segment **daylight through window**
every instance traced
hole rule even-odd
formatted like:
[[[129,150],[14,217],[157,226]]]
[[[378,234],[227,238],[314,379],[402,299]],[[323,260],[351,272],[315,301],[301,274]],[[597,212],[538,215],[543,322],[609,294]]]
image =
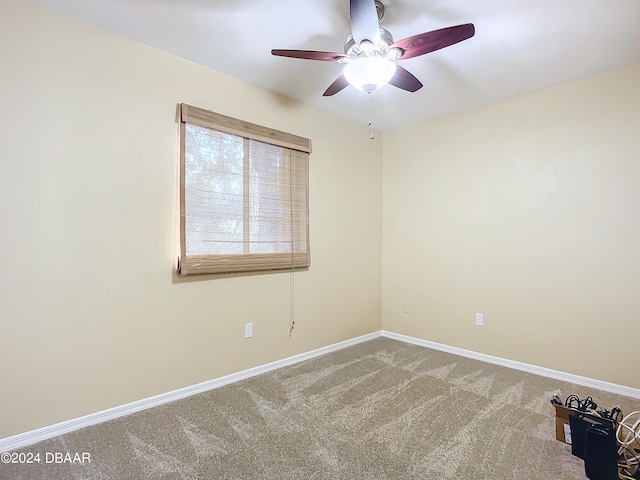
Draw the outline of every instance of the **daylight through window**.
[[[309,267],[308,166],[311,140],[228,117],[182,103],[180,130],[180,225],[181,249],[178,267],[179,275],[243,272],[300,268]]]

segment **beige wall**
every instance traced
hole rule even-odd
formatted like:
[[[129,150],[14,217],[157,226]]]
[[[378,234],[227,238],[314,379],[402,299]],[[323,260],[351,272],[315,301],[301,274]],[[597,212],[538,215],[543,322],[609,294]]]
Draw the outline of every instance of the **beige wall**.
[[[195,64],[51,12],[24,0],[0,0],[0,149],[2,153],[0,181],[0,246],[3,274],[0,278],[0,438],[106,409],[379,330],[380,326],[381,143],[369,141],[367,129]],[[180,101],[313,139],[310,173],[311,269],[295,275],[296,330],[289,338],[290,273],[182,281],[173,274],[176,251],[176,195],[177,127],[174,110]],[[243,340],[243,323],[254,322],[254,339]]]
[[[384,134],[383,160],[383,329],[471,350],[639,388],[638,347],[640,307],[640,64],[627,68],[452,116],[441,120]],[[485,327],[474,327],[475,312],[485,313]],[[410,302],[410,314],[402,314],[400,304]]]

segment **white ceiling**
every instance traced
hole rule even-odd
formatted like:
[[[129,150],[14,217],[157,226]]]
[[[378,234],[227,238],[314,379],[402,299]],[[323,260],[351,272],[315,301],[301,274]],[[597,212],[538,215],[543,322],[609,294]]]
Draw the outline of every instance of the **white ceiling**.
[[[380,25],[391,31],[396,40],[424,32],[464,23],[474,23],[477,33],[470,39],[436,52],[399,62],[423,82],[424,87],[416,93],[409,93],[387,85],[373,94],[375,128],[383,131],[420,122],[577,79],[640,61],[640,0],[383,0],[386,10]],[[270,54],[271,49],[306,49],[341,52],[350,29],[348,0],[34,0],[40,4],[141,42],[334,113],[347,119],[366,124],[368,112],[367,94],[350,87],[332,97],[323,97],[322,93],[341,72],[341,64],[275,57]]]

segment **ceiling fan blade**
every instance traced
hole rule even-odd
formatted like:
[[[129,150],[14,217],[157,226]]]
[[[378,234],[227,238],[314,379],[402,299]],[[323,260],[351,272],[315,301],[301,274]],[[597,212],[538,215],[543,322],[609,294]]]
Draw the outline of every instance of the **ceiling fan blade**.
[[[374,0],[350,0],[350,14],[351,28],[354,41],[358,45],[364,40],[368,40],[377,46],[380,41],[380,30],[377,11]]]
[[[341,58],[345,58],[345,55],[339,53],[319,51],[301,50],[287,50],[273,49],[271,51],[272,55],[293,58],[321,61],[335,62]]]
[[[475,28],[473,24],[469,23],[445,28],[424,33],[406,38],[398,41],[388,47],[390,49],[395,47],[400,48],[403,52],[399,59],[403,60],[426,54],[449,46],[467,39],[473,36],[475,32]]]
[[[423,87],[423,84],[412,74],[401,66],[396,65],[396,72],[388,83],[396,87],[410,92],[414,92],[418,90]]]
[[[348,86],[349,84],[344,75],[340,75],[327,89],[323,94],[323,96],[330,96],[334,95],[342,90]]]

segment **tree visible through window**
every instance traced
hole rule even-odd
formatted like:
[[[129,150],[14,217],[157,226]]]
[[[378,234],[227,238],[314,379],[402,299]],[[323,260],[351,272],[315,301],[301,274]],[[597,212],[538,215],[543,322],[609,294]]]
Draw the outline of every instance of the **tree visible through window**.
[[[180,275],[303,268],[309,266],[308,220],[308,159],[310,151],[310,140],[227,117],[183,104],[181,108],[181,189],[180,193],[181,221],[181,254],[178,268]]]

